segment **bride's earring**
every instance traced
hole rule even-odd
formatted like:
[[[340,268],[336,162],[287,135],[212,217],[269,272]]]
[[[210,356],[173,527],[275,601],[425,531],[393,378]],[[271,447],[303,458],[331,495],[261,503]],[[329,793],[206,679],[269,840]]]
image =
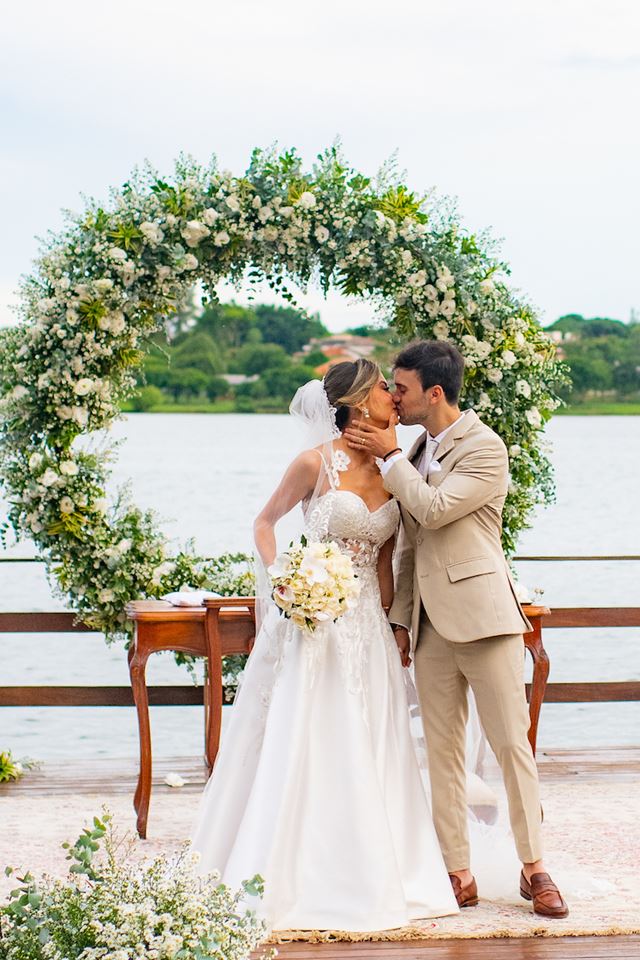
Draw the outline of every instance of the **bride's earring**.
[[[362,407],[362,412],[365,419],[369,419],[370,418],[370,414],[367,406]]]

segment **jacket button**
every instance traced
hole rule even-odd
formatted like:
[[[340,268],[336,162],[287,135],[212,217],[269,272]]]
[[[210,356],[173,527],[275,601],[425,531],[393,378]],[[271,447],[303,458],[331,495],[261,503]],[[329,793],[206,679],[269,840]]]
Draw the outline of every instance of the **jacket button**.
[[[417,545],[421,545],[423,541],[424,540],[420,537],[419,536],[416,540]]]

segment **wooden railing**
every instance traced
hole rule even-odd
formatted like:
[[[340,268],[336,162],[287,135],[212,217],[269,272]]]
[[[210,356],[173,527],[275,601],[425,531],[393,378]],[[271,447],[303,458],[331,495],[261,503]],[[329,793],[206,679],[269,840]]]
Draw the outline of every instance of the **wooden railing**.
[[[26,707],[39,706],[133,706],[133,698],[130,686],[91,685],[81,686],[13,686],[0,686],[0,706]],[[563,628],[603,628],[640,627],[640,607],[570,607],[554,609],[542,622],[544,636],[548,630]],[[628,680],[618,682],[548,683],[545,701],[559,703],[640,701],[640,680]],[[0,612],[0,636],[4,633],[74,633],[91,632],[91,628],[76,621],[75,614],[68,612]],[[190,684],[159,685],[148,687],[150,705],[175,706],[200,705],[203,701],[203,689]]]

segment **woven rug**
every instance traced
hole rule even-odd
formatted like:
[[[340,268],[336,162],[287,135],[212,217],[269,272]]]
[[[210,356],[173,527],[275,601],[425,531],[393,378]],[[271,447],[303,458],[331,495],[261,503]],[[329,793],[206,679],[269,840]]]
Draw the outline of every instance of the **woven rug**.
[[[462,938],[486,938],[634,934],[640,933],[640,885],[637,879],[640,851],[637,786],[631,782],[583,781],[569,783],[547,782],[542,785],[545,820],[544,826],[548,868],[564,892],[571,911],[568,919],[547,921],[532,914],[530,905],[519,898],[517,867],[513,872],[513,896],[482,900],[477,907],[463,910],[458,916],[421,922],[396,930],[365,933],[338,931],[283,931],[273,934],[273,942],[304,941],[385,941]],[[61,842],[75,839],[92,815],[100,812],[105,798],[95,795],[59,795],[44,797],[5,787],[0,790],[0,900],[13,885],[3,872],[6,863],[30,869],[36,876],[43,872],[63,877],[67,866]],[[141,858],[174,851],[190,831],[201,789],[194,786],[177,789],[154,787],[149,820],[149,840],[138,845],[136,856]],[[107,797],[108,805],[121,829],[136,831],[131,796],[118,794]]]

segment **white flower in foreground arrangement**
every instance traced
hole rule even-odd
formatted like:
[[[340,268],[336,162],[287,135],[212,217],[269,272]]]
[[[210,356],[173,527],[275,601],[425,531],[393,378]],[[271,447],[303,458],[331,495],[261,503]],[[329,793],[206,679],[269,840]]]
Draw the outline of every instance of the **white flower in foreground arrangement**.
[[[330,235],[329,231],[326,227],[322,226],[318,226],[315,231],[315,236],[319,243],[325,243],[329,239]]]
[[[223,246],[227,245],[230,241],[230,237],[227,231],[223,230],[215,234],[214,239],[214,244],[217,246]]]
[[[170,787],[174,788],[178,788],[183,786],[190,781],[183,779],[177,772],[169,772],[164,779],[164,783]]]
[[[172,271],[170,267],[166,265],[159,265],[156,271],[158,278],[159,282],[162,283],[170,276]]]
[[[503,372],[496,368],[489,368],[486,373],[487,378],[490,382],[498,384],[503,378]]]
[[[9,395],[12,399],[17,400],[21,399],[29,395],[29,392],[27,388],[20,384],[15,386],[12,390]]]
[[[79,396],[85,396],[94,390],[94,381],[90,378],[82,378],[74,385],[74,392]]]
[[[516,393],[521,396],[528,398],[531,396],[531,385],[526,381],[521,379],[516,382]]]
[[[112,259],[118,261],[126,261],[128,257],[127,252],[121,248],[117,247],[111,247],[108,252],[108,256]]]
[[[232,212],[236,213],[240,211],[241,205],[239,199],[236,195],[233,194],[226,197],[225,202],[227,206]]]
[[[181,233],[186,242],[189,247],[195,247],[199,244],[201,240],[210,235],[210,229],[203,223],[197,220],[193,220],[187,222]]]
[[[419,270],[412,274],[407,277],[407,282],[411,287],[416,288],[420,287],[425,286],[427,279],[427,275],[425,270]]]
[[[480,290],[482,294],[487,295],[493,292],[495,288],[493,282],[490,278],[486,278],[479,283]]]
[[[101,278],[96,280],[94,285],[99,293],[103,293],[107,292],[113,288],[113,281],[109,278]]]
[[[313,208],[316,204],[316,199],[313,193],[309,191],[306,191],[302,193],[297,202],[299,206],[303,209],[309,209]]]
[[[519,456],[522,452],[521,446],[517,444],[514,444],[509,447],[509,455],[511,458],[515,458]]]
[[[42,454],[37,451],[30,456],[29,461],[29,466],[32,471],[36,471],[41,467],[44,462],[44,458]]]
[[[115,598],[115,594],[113,590],[109,588],[106,588],[99,591],[98,598],[102,603],[108,603],[112,602]]]
[[[79,470],[78,466],[76,462],[71,460],[66,460],[61,462],[59,466],[61,474],[68,476],[74,476],[78,474]]]
[[[517,363],[517,356],[510,350],[505,350],[502,355],[502,359],[505,364],[510,367]]]
[[[147,221],[140,224],[139,230],[150,244],[155,245],[161,243],[164,238],[164,233],[159,225],[159,224]]]
[[[61,498],[59,504],[59,508],[62,514],[71,514],[73,511],[75,506],[73,500],[69,496],[65,496]]]
[[[542,417],[537,407],[532,407],[525,412],[525,416],[529,424],[536,429],[542,426]]]
[[[54,486],[59,480],[59,475],[51,468],[47,468],[39,479],[39,483],[46,487]]]
[[[78,406],[74,406],[71,410],[71,417],[79,426],[83,428],[87,425],[89,417],[89,413],[85,408]]]

